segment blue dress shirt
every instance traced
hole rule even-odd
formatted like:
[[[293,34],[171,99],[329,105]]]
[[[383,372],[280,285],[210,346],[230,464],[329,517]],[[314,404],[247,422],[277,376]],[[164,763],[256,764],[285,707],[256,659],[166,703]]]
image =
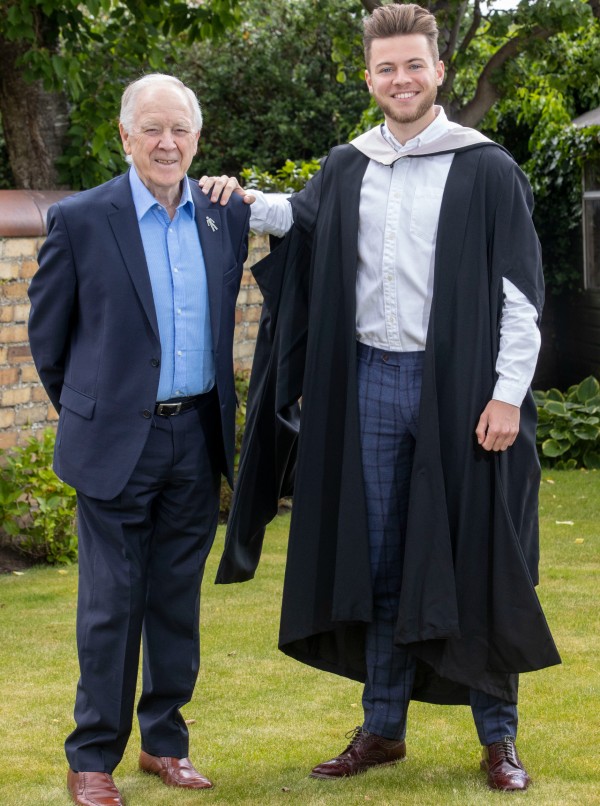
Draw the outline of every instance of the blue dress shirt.
[[[129,175],[132,193],[149,272],[158,324],[161,347],[160,377],[157,401],[205,393],[214,386],[215,372],[205,264],[195,219],[195,211],[187,176],[183,180],[182,196],[172,222],[164,208],[143,184],[132,165]]]

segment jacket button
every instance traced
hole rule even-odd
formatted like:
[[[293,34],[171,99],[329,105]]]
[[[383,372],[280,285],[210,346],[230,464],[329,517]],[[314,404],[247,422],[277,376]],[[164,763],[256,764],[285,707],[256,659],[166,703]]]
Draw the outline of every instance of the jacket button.
[[[147,419],[148,417],[149,419],[152,415],[150,411],[146,409],[142,411],[142,416]]]
[[[150,362],[151,366],[153,367],[157,367],[161,364],[160,363],[159,359],[156,358],[152,358]]]

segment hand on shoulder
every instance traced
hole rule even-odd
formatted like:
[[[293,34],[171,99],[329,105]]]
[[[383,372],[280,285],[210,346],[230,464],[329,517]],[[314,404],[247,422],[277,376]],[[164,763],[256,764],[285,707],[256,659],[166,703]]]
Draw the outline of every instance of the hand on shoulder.
[[[199,187],[205,195],[210,195],[211,202],[215,203],[219,200],[221,205],[226,205],[231,197],[232,193],[242,196],[244,203],[251,204],[256,200],[255,196],[245,191],[239,184],[236,178],[225,175],[218,177],[204,175],[199,181]]]

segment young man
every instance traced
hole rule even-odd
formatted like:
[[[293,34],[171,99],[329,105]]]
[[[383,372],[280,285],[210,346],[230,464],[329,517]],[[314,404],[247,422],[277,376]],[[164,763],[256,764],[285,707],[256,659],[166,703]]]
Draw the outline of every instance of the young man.
[[[88,806],[117,806],[123,802],[112,777],[131,732],[142,632],[144,645],[143,686],[137,709],[141,735],[140,768],[172,786],[201,790],[213,786],[188,760],[189,736],[180,708],[191,699],[199,667],[199,603],[201,576],[217,527],[221,471],[232,479],[235,409],[232,349],[235,304],[246,254],[249,210],[240,202],[224,209],[212,204],[185,176],[198,145],[202,119],[196,96],[175,77],[150,74],[128,86],[123,94],[120,121],[121,142],[133,165],[127,174],[63,201],[49,209],[49,234],[39,254],[39,270],[31,284],[30,342],[35,363],[49,397],[60,414],[54,464],[58,476],[78,490],[79,588],[77,632],[80,672],[75,708],[76,728],[67,739],[68,788],[74,802]]]
[[[294,496],[279,645],[285,653],[319,668],[364,681],[364,721],[341,754],[313,768],[313,777],[333,779],[403,760],[409,700],[471,705],[491,789],[526,790],[530,780],[516,753],[518,674],[560,662],[536,594],[538,550],[537,497],[540,471],[535,448],[536,409],[529,389],[537,358],[543,287],[539,247],[531,218],[532,196],[527,180],[507,152],[478,133],[450,123],[434,102],[445,71],[438,55],[436,18],[417,4],[387,4],[364,21],[366,83],[385,115],[385,124],[330,152],[320,172],[289,202],[248,193],[245,200],[253,202],[251,226],[288,238],[255,272],[265,295],[263,327],[257,348],[240,476],[219,581],[238,581],[253,576],[264,529],[296,457]],[[238,183],[224,177],[202,183],[215,201],[224,187],[223,204]],[[301,396],[302,408],[297,445],[294,406]]]

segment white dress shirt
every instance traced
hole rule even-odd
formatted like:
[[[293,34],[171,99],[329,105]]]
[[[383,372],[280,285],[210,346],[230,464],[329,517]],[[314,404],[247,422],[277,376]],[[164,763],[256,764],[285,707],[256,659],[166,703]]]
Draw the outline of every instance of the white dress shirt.
[[[436,236],[442,197],[454,153],[408,159],[399,159],[390,166],[370,160],[363,178],[360,200],[358,242],[358,266],[356,286],[356,319],[357,339],[365,344],[390,351],[424,351],[432,300]],[[520,406],[533,377],[540,345],[536,310],[514,284],[503,277],[504,304],[501,319],[499,352],[496,364],[498,377],[493,394],[494,399]],[[251,208],[250,226],[253,230],[281,236],[293,225],[292,208],[284,194],[265,194],[252,190],[257,199]],[[402,146],[383,125],[383,135],[401,156],[417,147],[434,141],[448,130],[448,121],[442,109],[436,106],[437,118],[422,132]]]

